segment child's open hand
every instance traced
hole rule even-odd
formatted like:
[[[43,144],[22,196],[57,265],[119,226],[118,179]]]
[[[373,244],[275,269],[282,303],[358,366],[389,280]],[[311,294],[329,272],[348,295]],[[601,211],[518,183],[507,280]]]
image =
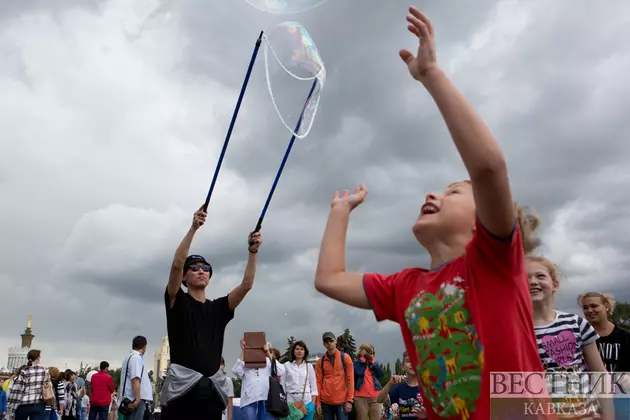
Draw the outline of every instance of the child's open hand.
[[[407,65],[410,73],[413,78],[419,81],[431,70],[437,68],[437,64],[433,25],[427,16],[415,7],[411,6],[407,17],[408,29],[414,35],[419,38],[419,45],[416,57],[409,51],[404,49],[399,52],[401,58]]]
[[[344,191],[343,195],[340,196],[339,192],[335,192],[335,195],[331,203],[331,209],[332,209],[340,205],[347,205],[350,211],[354,209],[364,201],[366,197],[368,192],[365,186],[363,184],[354,190],[354,193],[350,194],[348,190]]]

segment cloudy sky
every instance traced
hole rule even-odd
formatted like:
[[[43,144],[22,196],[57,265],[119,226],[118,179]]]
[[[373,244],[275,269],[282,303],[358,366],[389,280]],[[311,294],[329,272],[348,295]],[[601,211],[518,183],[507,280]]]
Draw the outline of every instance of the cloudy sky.
[[[295,19],[307,27],[327,65],[327,79],[311,135],[297,142],[267,217],[256,284],[227,330],[224,354],[230,365],[238,355],[238,341],[244,331],[266,331],[271,342],[284,349],[286,336],[295,335],[319,350],[322,331],[350,328],[358,342],[373,341],[380,359],[393,361],[403,350],[397,325],[375,322],[371,312],[348,309],[317,294],[312,285],[318,249],[333,191],[366,183],[371,192],[365,204],[353,215],[349,237],[349,269],[388,272],[427,264],[427,255],[415,241],[410,229],[426,194],[467,176],[437,110],[421,85],[411,80],[397,50],[415,46],[405,24],[407,1],[333,0],[305,14],[278,17],[260,12],[243,1],[102,0],[98,1],[27,0],[0,3],[0,238],[0,366],[6,365],[7,348],[18,344],[28,316],[32,314],[36,348],[44,349],[43,362],[61,367],[108,360],[119,366],[135,334],[148,337],[151,356],[165,332],[163,294],[172,254],[205,196],[258,31]],[[630,73],[630,47],[627,42],[630,8],[628,1],[542,0],[427,1],[415,2],[433,18],[437,32],[439,61],[486,119],[506,152],[515,198],[536,208],[543,218],[545,251],[568,275],[558,299],[560,308],[575,311],[574,296],[589,289],[614,292],[619,300],[630,301],[625,272],[630,268],[630,204],[627,131],[630,86],[622,75]],[[255,224],[289,137],[270,102],[262,53],[255,68],[209,212],[208,222],[198,234],[191,251],[209,256],[216,271],[207,295],[218,298],[240,282],[247,254],[246,237]],[[273,93],[287,99],[297,91],[277,83]]]

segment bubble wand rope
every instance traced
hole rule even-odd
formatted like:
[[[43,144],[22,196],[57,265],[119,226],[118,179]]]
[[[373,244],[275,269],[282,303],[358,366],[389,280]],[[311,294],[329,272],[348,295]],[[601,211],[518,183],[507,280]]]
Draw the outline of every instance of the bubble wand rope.
[[[255,229],[254,232],[259,232],[262,226],[263,221],[278,183],[296,138],[297,137],[295,133],[299,132],[303,116],[317,85],[318,80],[316,77],[304,104],[303,108],[292,136],[288,145],[281,163],[262,211]]]
[[[230,139],[239,111],[256,59],[261,43],[264,32],[261,31],[257,40],[255,46],[239,96],[232,117],[217,164],[211,183],[205,202],[203,206],[203,211],[206,213],[218,176]]]

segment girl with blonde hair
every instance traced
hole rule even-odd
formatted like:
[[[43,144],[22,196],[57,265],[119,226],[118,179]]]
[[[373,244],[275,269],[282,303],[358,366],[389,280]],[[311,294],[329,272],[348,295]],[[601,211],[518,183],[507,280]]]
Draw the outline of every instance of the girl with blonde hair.
[[[599,337],[597,333],[589,323],[577,315],[556,310],[555,295],[560,286],[561,272],[553,262],[542,256],[530,256],[526,257],[525,266],[528,276],[534,315],[534,326],[540,359],[545,369],[552,399],[562,406],[563,411],[571,411],[562,418],[583,419],[614,419],[612,404],[607,398],[600,398],[601,414],[596,399],[589,395],[591,389],[589,376],[584,374],[586,366],[589,372],[607,372],[597,348],[596,341]],[[567,382],[562,378],[571,378]]]
[[[608,372],[612,373],[621,372],[630,372],[630,332],[621,328],[609,320],[609,316],[613,314],[615,303],[611,294],[605,294],[598,292],[588,292],[578,297],[577,302],[581,308],[585,317],[593,327],[599,336],[596,342],[602,359]],[[615,419],[630,420],[630,399],[621,396],[614,399]],[[626,393],[630,392],[630,381],[626,380],[628,376],[622,374],[618,379],[622,380]]]

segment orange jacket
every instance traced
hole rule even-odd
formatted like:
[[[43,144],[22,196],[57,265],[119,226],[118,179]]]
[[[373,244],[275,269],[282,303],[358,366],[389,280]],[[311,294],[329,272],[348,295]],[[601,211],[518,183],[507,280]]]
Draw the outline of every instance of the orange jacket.
[[[344,360],[342,365],[341,358],[341,352],[337,349],[333,357],[334,361],[334,366],[327,353],[317,362],[316,369],[317,383],[319,398],[320,402],[330,405],[338,405],[354,401],[354,375],[353,362],[348,354],[344,354]]]

